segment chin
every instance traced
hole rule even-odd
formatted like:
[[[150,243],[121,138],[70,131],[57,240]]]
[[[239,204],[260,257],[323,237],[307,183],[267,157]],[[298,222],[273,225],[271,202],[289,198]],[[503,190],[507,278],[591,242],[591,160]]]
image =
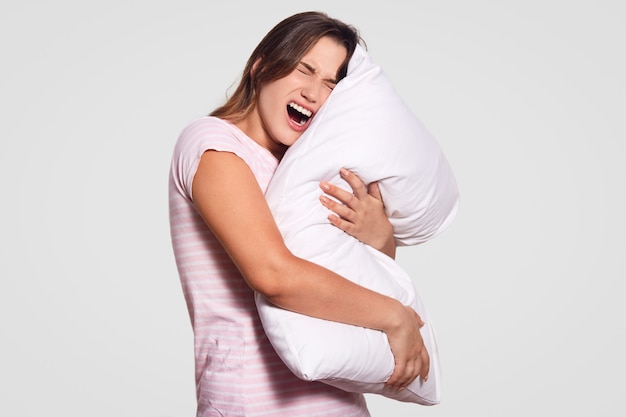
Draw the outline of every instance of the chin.
[[[285,135],[281,141],[279,142],[282,144],[287,147],[289,147],[293,145],[301,136],[301,134],[300,133],[296,134],[292,133],[289,135]]]

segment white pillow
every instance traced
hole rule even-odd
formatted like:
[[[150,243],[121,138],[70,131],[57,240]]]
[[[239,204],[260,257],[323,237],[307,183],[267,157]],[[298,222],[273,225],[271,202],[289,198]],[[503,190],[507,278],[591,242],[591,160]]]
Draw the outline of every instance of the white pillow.
[[[349,186],[338,176],[340,168],[345,167],[353,171],[366,183],[378,181],[398,245],[413,245],[426,241],[439,233],[450,223],[458,207],[458,191],[453,173],[439,146],[401,99],[380,67],[373,63],[364,48],[358,46],[350,62],[347,76],[337,86],[303,135],[285,154],[266,192],[266,197],[287,245],[295,255],[312,261],[364,286],[397,299],[415,309],[426,323],[421,330],[431,361],[429,379],[425,383],[419,378],[406,389],[399,392],[386,388],[384,384],[394,370],[394,359],[384,332],[314,318],[277,308],[257,293],[256,303],[266,333],[280,357],[297,376],[305,380],[320,381],[351,392],[376,393],[399,400],[427,405],[437,404],[440,400],[440,371],[435,337],[428,313],[417,294],[413,281],[395,261],[331,225],[327,219],[328,211],[319,202],[319,181],[328,181],[349,190]]]

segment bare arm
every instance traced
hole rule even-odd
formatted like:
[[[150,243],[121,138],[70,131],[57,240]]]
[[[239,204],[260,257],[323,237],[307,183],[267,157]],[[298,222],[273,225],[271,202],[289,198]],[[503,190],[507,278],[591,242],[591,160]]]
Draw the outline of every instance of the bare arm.
[[[272,303],[283,308],[314,317],[380,330],[387,334],[396,362],[395,371],[387,383],[391,386],[399,388],[406,386],[418,376],[426,377],[429,369],[429,359],[419,332],[421,320],[414,311],[395,300],[360,286],[320,266],[296,257],[287,249],[262,192],[248,166],[233,153],[208,151],[203,156],[193,181],[193,196],[194,202],[207,225],[212,230],[243,275],[250,287],[264,295]]]

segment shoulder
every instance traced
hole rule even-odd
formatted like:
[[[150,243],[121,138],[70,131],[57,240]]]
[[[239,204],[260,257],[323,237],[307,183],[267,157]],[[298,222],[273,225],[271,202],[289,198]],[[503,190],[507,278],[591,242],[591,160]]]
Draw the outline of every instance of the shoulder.
[[[228,151],[238,153],[244,148],[241,138],[236,128],[230,123],[218,118],[210,116],[205,116],[200,118],[193,120],[184,127],[179,136],[176,145],[175,154],[191,154],[197,157],[207,150]]]
[[[229,123],[215,117],[205,116],[191,121],[182,129],[175,145],[171,162],[171,175],[179,190],[186,195],[191,195],[191,186],[202,155],[208,150],[228,151],[237,154],[242,153],[242,147]]]
[[[204,116],[191,121],[184,127],[179,136],[179,142],[189,142],[200,141],[210,139],[218,139],[226,137],[231,137],[235,136],[229,123],[221,119],[210,116]]]

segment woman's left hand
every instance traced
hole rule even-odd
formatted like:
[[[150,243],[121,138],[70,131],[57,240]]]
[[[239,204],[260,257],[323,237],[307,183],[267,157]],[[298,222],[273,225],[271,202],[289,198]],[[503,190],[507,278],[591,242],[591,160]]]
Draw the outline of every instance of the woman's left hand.
[[[335,214],[328,215],[329,221],[335,226],[366,244],[395,259],[396,246],[393,232],[393,228],[386,215],[381,193],[376,182],[371,183],[368,188],[359,177],[347,169],[341,168],[340,173],[341,177],[349,184],[353,191],[352,193],[326,182],[320,183],[320,187],[325,193],[341,202],[341,204],[323,194],[320,198],[321,203]]]

